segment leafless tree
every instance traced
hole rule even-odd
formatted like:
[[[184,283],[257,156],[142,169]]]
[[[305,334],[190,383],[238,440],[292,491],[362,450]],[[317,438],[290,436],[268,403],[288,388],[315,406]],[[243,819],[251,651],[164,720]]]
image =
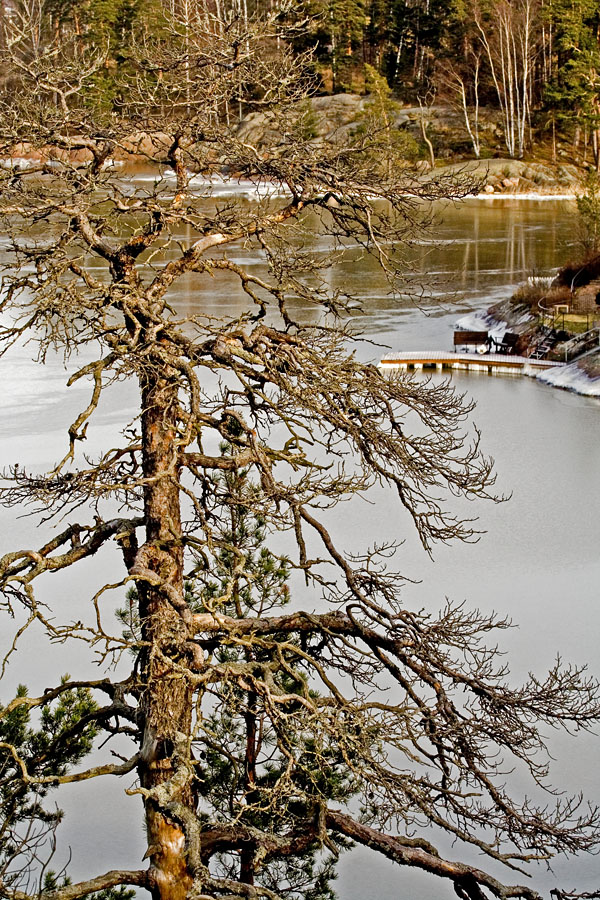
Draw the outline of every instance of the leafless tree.
[[[469,46],[465,55],[466,59],[462,66],[458,65],[452,61],[445,60],[438,64],[436,71],[436,78],[442,90],[447,93],[451,103],[461,113],[476,158],[480,159],[481,149],[480,122],[480,86],[482,49]]]
[[[473,5],[474,20],[487,61],[503,118],[506,147],[511,157],[522,157],[529,140],[528,132],[531,126],[533,64],[537,52],[538,0],[500,0],[489,5],[476,1]]]
[[[72,680],[32,697],[15,697],[2,711],[43,708],[67,690],[86,686],[99,701],[86,718],[111,738],[131,742],[131,755],[62,773],[33,774],[14,747],[15,777],[28,788],[136,773],[146,821],[149,868],[105,872],[42,894],[45,900],[73,900],[95,890],[134,884],[161,900],[303,896],[278,880],[278,864],[333,852],[349,838],[397,862],[450,880],[460,898],[538,898],[533,887],[503,884],[478,866],[446,859],[421,835],[428,824],[518,872],[529,862],[595,847],[599,817],[579,800],[552,795],[550,805],[512,797],[504,773],[511,762],[524,766],[542,788],[548,771],[542,727],[587,728],[599,719],[598,689],[579,668],[557,668],[516,688],[486,640],[507,623],[463,608],[444,607],[438,616],[408,611],[401,602],[402,578],[393,571],[394,542],[351,556],[336,540],[332,521],[338,502],[382,484],[394,492],[429,552],[436,541],[469,540],[475,527],[445,509],[451,496],[488,497],[493,480],[490,463],[462,433],[470,407],[448,386],[386,375],[352,356],[345,318],[359,301],[327,283],[328,259],[307,253],[307,234],[319,228],[335,256],[359,248],[378,262],[395,289],[403,276],[402,249],[427,219],[427,201],[467,193],[472,187],[443,177],[421,181],[403,167],[374,171],[371,162],[382,135],[366,133],[351,143],[317,143],[305,138],[297,102],[311,85],[302,60],[290,54],[285,37],[285,8],[263,16],[221,14],[208,5],[181,39],[176,27],[137,49],[138,79],[123,86],[120,108],[99,123],[86,100],[86,84],[101,59],[79,60],[77,73],[59,45],[20,55],[20,31],[11,34],[3,64],[20,88],[2,96],[2,155],[25,145],[34,163],[0,170],[2,227],[11,237],[11,259],[4,271],[1,334],[4,355],[26,338],[43,359],[57,348],[72,367],[69,383],[90,382],[90,401],[70,425],[65,456],[46,476],[12,468],[0,496],[6,508],[38,510],[48,533],[36,547],[6,552],[0,561],[4,609],[17,620],[16,644],[26,641],[33,623],[55,641],[84,641],[107,662],[133,654],[134,664],[124,677]],[[43,580],[116,545],[124,563],[95,591],[88,611],[74,606],[71,620],[60,622],[42,604]],[[270,559],[305,579],[290,611],[276,609],[236,521],[252,514],[265,532],[288,535],[288,559]],[[139,415],[123,427],[122,441],[92,459],[80,452],[89,426],[112,383],[124,380],[139,386]],[[249,307],[237,317],[178,313],[177,288],[185,277],[203,294],[221,277],[245,294]],[[256,203],[210,201],[210,177],[247,178],[263,189]],[[262,112],[265,138],[250,144],[227,125],[226,105]],[[110,596],[128,589],[134,605],[124,634],[112,618]],[[150,187],[126,176],[127,163],[142,156],[156,168]],[[241,247],[261,255],[269,274],[240,263]],[[0,894],[12,900],[32,900],[30,893],[0,882]],[[316,310],[311,326],[301,323],[297,303]],[[210,787],[226,771],[226,797]]]

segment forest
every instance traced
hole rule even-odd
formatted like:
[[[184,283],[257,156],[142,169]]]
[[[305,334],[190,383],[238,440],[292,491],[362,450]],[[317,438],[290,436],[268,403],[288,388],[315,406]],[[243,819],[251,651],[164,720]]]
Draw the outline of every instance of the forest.
[[[314,82],[310,88],[313,94],[381,92],[382,84],[397,104],[458,109],[464,124],[464,136],[445,148],[446,154],[480,156],[503,155],[516,158],[536,155],[557,161],[558,146],[577,163],[600,165],[600,5],[594,0],[376,0],[307,0],[285,12],[296,33],[290,40],[296,54],[311,53]],[[182,41],[193,22],[195,3],[187,0],[81,0],[3,0],[2,17],[14,27],[21,17],[35,23],[30,36],[32,50],[67,41],[75,62],[92,49],[103,59],[88,92],[88,103],[108,114],[122,102],[128,75],[138,74],[149,44],[162,38],[166,27],[165,15],[178,15]],[[264,8],[273,9],[273,0],[233,0],[230,12],[247,20]],[[230,112],[242,118],[248,107],[239,101]],[[227,0],[214,0],[218,17],[226,9]],[[486,125],[496,132],[497,140],[486,140]]]

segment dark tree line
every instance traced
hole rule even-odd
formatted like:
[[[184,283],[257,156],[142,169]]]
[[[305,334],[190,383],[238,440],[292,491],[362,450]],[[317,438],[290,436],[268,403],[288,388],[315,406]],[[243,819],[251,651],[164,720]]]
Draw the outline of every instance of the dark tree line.
[[[318,91],[324,92],[355,91],[362,93],[369,88],[368,66],[373,67],[386,80],[401,102],[415,104],[420,97],[457,104],[464,112],[474,153],[480,154],[478,110],[482,105],[498,112],[508,155],[521,156],[537,141],[551,141],[556,149],[557,134],[571,141],[582,162],[600,164],[599,136],[600,122],[600,12],[596,0],[372,0],[311,0],[289,12],[289,20],[298,27],[292,43],[297,54],[311,50]],[[132,77],[135,70],[134,47],[140,43],[161,41],[169,30],[168,20],[174,13],[179,17],[181,35],[193,20],[193,0],[5,0],[2,15],[13,24],[22,16],[29,22],[31,47],[48,47],[58,36],[69,45],[74,62],[93,49],[103,60],[88,83],[88,103],[108,114],[123,102],[119,87],[124,71]],[[212,0],[215,15],[240,15],[246,19],[273,5],[265,0]],[[241,104],[231,114],[244,115],[251,108]]]

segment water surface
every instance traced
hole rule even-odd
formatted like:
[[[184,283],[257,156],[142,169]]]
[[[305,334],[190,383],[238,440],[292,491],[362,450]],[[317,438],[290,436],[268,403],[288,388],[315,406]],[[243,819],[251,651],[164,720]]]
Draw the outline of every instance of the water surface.
[[[454,382],[478,403],[474,418],[482,433],[484,449],[496,459],[499,491],[513,495],[508,503],[472,505],[484,532],[477,544],[437,548],[433,562],[421,548],[408,521],[387,493],[379,491],[372,504],[356,503],[345,507],[340,535],[348,546],[359,546],[358,538],[397,537],[406,539],[399,558],[403,573],[419,582],[406,588],[405,604],[436,611],[448,598],[510,615],[520,627],[501,636],[515,678],[550,667],[558,653],[575,662],[589,661],[593,670],[600,674],[598,655],[600,563],[598,553],[598,509],[600,505],[600,402],[547,388],[532,380],[461,375]],[[431,295],[420,300],[394,297],[369,261],[356,257],[330,270],[331,285],[340,284],[364,298],[364,312],[354,320],[355,329],[370,340],[357,350],[363,359],[377,359],[385,349],[444,349],[452,346],[452,328],[456,317],[509,296],[516,285],[530,274],[549,274],[576,251],[573,203],[550,201],[473,200],[443,210],[444,219],[433,236],[412,248],[419,274],[434,284]],[[15,461],[44,470],[64,453],[66,429],[90,390],[83,383],[66,392],[67,373],[59,360],[53,358],[43,370],[31,363],[26,346],[3,362],[4,374],[0,403],[0,452],[4,465]],[[100,792],[92,785],[61,790],[59,800],[68,812],[61,836],[73,846],[72,878],[89,873],[90,847],[100,869],[140,866],[143,847],[141,816],[122,792],[130,783],[110,783]],[[358,851],[342,863],[338,892],[344,900],[384,900],[389,897],[435,900],[454,896],[451,885],[374,860],[367,851]],[[571,742],[552,736],[556,760],[555,781],[572,791],[583,790],[600,801],[597,765],[598,740],[590,737]],[[34,691],[44,688],[48,672],[77,671],[85,655],[76,648],[57,647],[36,655],[33,668],[31,651],[20,651],[11,665],[11,680],[26,680]],[[180,310],[234,316],[243,305],[232,284],[190,278],[176,298]],[[92,561],[80,571],[80,581],[50,579],[45,596],[64,611],[86,605],[92,583],[102,577],[104,562]],[[121,384],[89,434],[90,449],[106,443],[124,417],[135,415],[135,393]],[[591,890],[596,887],[597,859],[557,863],[555,878],[541,870],[538,885]],[[36,538],[33,522],[2,511],[3,551]],[[510,883],[523,880],[474,856],[472,860]],[[461,857],[458,848],[442,847],[451,858]],[[309,321],[317,315],[312,308],[299,311]],[[263,261],[255,257],[251,261],[260,270]],[[314,249],[326,251],[315,237]]]

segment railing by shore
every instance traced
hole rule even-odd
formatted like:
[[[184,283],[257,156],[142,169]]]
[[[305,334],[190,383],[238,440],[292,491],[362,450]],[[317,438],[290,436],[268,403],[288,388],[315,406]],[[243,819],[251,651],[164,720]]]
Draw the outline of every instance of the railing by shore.
[[[564,361],[567,362],[571,361],[597,346],[600,346],[600,326],[597,325],[587,331],[580,334],[576,335],[564,344]]]

